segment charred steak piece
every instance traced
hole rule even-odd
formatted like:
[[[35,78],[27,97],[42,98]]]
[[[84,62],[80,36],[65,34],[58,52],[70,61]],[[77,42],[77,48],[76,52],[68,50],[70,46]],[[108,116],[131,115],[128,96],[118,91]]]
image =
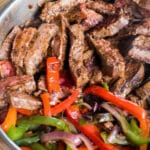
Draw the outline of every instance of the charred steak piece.
[[[41,105],[42,103],[36,98],[32,96],[25,93],[21,93],[16,91],[12,92],[10,92],[9,95],[9,97],[8,97],[12,106],[16,108],[21,108],[31,110],[36,110],[41,107]]]
[[[98,26],[88,33],[94,38],[98,38],[96,39],[108,37],[112,36],[116,34],[123,28],[128,25],[129,21],[129,17],[127,15],[121,14],[117,19],[117,15],[116,18],[112,19],[112,22],[111,19],[106,20],[105,22],[100,24],[100,27],[99,24]]]
[[[116,83],[113,85],[112,90],[112,91],[114,94],[124,98],[135,88],[143,81],[144,77],[144,65],[141,63],[134,60],[128,60],[126,64],[125,71],[125,76],[122,78],[118,79]]]
[[[2,60],[1,62],[0,60],[0,77],[2,78],[11,77],[9,76],[14,76],[15,74],[15,69],[13,65],[10,61],[6,60]]]
[[[30,27],[31,28],[26,28],[21,32],[18,33],[15,38],[13,44],[13,46],[11,54],[11,59],[14,64],[16,68],[17,75],[25,73],[24,72],[24,59],[26,56],[26,54],[29,49],[30,44],[37,32],[38,31],[34,28]]]
[[[31,76],[24,75],[22,76],[14,76],[6,78],[2,80],[0,80],[0,109],[8,104],[8,99],[6,98],[7,96],[7,90],[10,88],[14,88],[12,87],[16,86],[15,89],[15,90],[19,90],[24,91],[22,90],[21,90],[19,86],[19,88],[16,88],[19,83],[22,87],[23,90],[23,88],[26,89],[24,92],[26,92],[30,93],[36,89],[36,85],[33,77]]]
[[[60,20],[59,30],[55,37],[53,39],[51,43],[51,49],[52,47],[51,51],[52,55],[53,56],[57,57],[60,61],[60,69],[62,70],[64,66],[64,63],[66,55],[67,41],[68,37],[67,36],[66,30],[67,28],[67,24],[66,17],[65,19],[62,15],[61,17],[61,22]]]
[[[12,46],[13,41],[16,35],[17,34],[22,30],[17,26],[16,25],[8,35],[0,47],[0,60],[1,60],[9,59],[9,57]]]
[[[71,22],[79,23],[83,26],[85,31],[88,30],[96,25],[103,20],[103,16],[97,13],[91,9],[89,9],[87,8],[85,3],[80,3],[82,4],[79,4],[71,9],[66,15],[66,16],[69,21],[69,22],[73,23]]]
[[[150,64],[150,37],[146,36],[148,37],[141,35],[139,35],[139,36],[135,38],[132,44],[132,48],[129,50],[128,55],[130,57],[137,60]]]
[[[69,56],[69,63],[70,71],[75,82],[77,87],[83,87],[87,82],[88,84],[89,79],[88,75],[88,71],[84,65],[83,62],[83,56],[85,49],[86,51],[85,41],[84,32],[83,34],[82,26],[77,24],[76,24],[70,27],[71,44],[71,46]]]
[[[42,62],[43,60],[47,55],[47,50],[49,46],[49,43],[52,38],[53,37],[55,36],[58,30],[58,26],[54,24],[43,24],[39,27],[37,35],[35,39],[30,46],[28,51],[24,60],[24,64],[26,72],[26,74],[30,75],[34,75],[38,70],[39,72],[39,66]]]
[[[106,14],[114,14],[116,10],[115,6],[113,4],[107,3],[103,1],[99,0],[100,1],[88,1],[86,4],[87,8],[91,9],[99,13]]]
[[[136,90],[136,93],[141,99],[146,100],[147,100],[150,105],[150,81],[149,81],[142,86]]]
[[[94,27],[100,22],[102,22],[103,18],[103,16],[97,13],[91,9],[86,8],[86,5],[84,4],[79,4],[82,5],[82,11],[86,16],[86,18],[81,21],[81,25],[82,25],[85,31],[86,31]]]
[[[102,64],[102,70],[104,75],[107,75],[113,77],[115,79],[119,77],[124,77],[125,69],[125,63],[123,58],[119,52],[118,49],[116,49],[112,47],[110,42],[103,39],[99,39],[99,40],[94,39],[91,37],[89,37],[90,40],[92,44],[95,48],[97,53],[100,57]]]
[[[42,8],[42,12],[40,16],[40,17],[42,20],[43,21],[48,23],[54,21],[58,16],[58,15],[62,14],[66,14],[71,8],[79,4],[79,3],[83,3],[87,1],[88,0],[57,0],[59,1],[50,2],[46,2],[43,9]]]

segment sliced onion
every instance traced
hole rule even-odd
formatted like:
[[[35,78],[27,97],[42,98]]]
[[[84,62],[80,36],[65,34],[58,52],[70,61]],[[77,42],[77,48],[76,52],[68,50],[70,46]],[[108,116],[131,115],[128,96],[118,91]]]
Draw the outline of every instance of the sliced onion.
[[[114,108],[110,105],[108,103],[104,103],[100,105],[102,106],[100,107],[102,107],[112,114],[116,119],[120,122],[123,129],[123,130],[126,129],[124,122],[123,122],[121,117],[119,113],[117,112],[115,108]]]
[[[68,144],[68,142],[74,144],[72,145],[79,146],[81,143],[81,141],[79,137],[77,137],[79,136],[74,134],[61,131],[52,131],[54,132],[50,132],[45,134],[41,136],[41,142],[45,142],[57,140],[55,141],[60,140],[61,140],[65,142],[65,140]]]
[[[73,144],[67,141],[64,141],[69,147],[71,150],[78,150],[78,148]]]
[[[83,142],[87,148],[89,150],[94,150],[93,146],[91,142],[87,137],[82,134],[78,134],[78,136]]]

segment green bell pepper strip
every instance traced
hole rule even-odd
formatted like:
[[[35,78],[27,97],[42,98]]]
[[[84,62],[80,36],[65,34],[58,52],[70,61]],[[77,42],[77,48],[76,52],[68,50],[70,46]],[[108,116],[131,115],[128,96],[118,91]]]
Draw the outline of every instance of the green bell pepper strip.
[[[101,106],[111,113],[120,123],[122,127],[122,129],[127,139],[134,145],[138,146],[144,144],[150,143],[150,138],[145,138],[133,131],[138,130],[134,128],[130,126],[130,125],[124,116],[117,111],[110,105],[107,103],[103,103]],[[135,130],[132,130],[133,129]]]
[[[20,139],[27,130],[28,132],[28,130],[36,128],[39,125],[44,125],[56,127],[58,130],[69,131],[69,127],[67,126],[63,120],[52,117],[42,116],[34,116],[32,117],[26,117],[19,120],[17,124],[18,125],[17,127],[13,126],[8,130],[7,134],[11,139],[15,141],[16,140]]]
[[[33,150],[46,150],[46,148],[42,145],[38,143],[34,143],[30,146],[32,149]]]
[[[18,140],[15,141],[16,144],[20,146],[28,146],[34,143],[36,143],[40,141],[40,136],[38,135],[36,136],[32,137],[34,136],[30,137],[28,137],[22,138]]]
[[[130,124],[130,126],[132,130],[133,131],[137,134],[141,134],[142,132],[142,130],[138,127],[137,122],[135,119],[131,119]]]

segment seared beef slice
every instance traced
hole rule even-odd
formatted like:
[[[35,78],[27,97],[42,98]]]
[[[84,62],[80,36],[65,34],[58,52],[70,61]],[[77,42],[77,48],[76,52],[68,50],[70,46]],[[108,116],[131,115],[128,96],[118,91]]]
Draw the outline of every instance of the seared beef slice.
[[[60,20],[59,30],[57,34],[53,39],[51,43],[52,56],[53,56],[57,57],[60,61],[61,69],[63,69],[65,58],[66,54],[67,40],[67,36],[66,29],[67,25],[66,18],[65,19],[62,15],[61,17],[61,22]]]
[[[41,16],[41,19],[45,22],[49,22],[47,23],[54,21],[58,16],[58,15],[62,14],[66,14],[71,8],[79,4],[79,3],[83,3],[87,1],[85,0],[57,0],[59,1],[50,2],[46,2],[43,9],[40,18]]]
[[[136,90],[136,94],[142,99],[147,99],[150,105],[150,81],[149,81],[146,83],[141,87]]]
[[[21,108],[31,110],[36,110],[41,106],[41,102],[36,98],[32,96],[25,93],[22,93],[15,91],[9,93],[9,98],[11,103],[13,107],[17,108]]]
[[[148,37],[141,35],[139,35],[139,36],[135,38],[133,42],[132,47],[129,51],[128,54],[130,57],[143,62],[150,64],[150,37],[146,36]]]
[[[17,74],[23,74],[24,70],[24,59],[28,50],[29,50],[29,48],[31,41],[36,34],[37,32],[38,31],[34,28],[25,28],[23,31],[18,33],[15,38],[13,44],[13,46],[11,54],[11,59],[14,64],[15,65]]]
[[[135,88],[143,81],[144,77],[144,65],[141,63],[134,60],[128,60],[126,64],[125,71],[125,75],[124,77],[119,79],[114,85],[112,89],[113,93],[120,96],[121,97],[125,97]]]
[[[10,53],[12,46],[13,41],[16,35],[17,34],[22,30],[17,26],[16,25],[8,35],[2,44],[0,48],[0,60],[4,60],[9,58]]]
[[[83,55],[86,48],[85,47],[85,43],[84,34],[82,28],[82,26],[76,24],[70,27],[71,44],[70,52],[69,57],[69,64],[70,70],[77,87],[81,87],[85,85],[89,80],[88,76],[88,72],[86,68],[83,63]]]
[[[124,76],[125,68],[125,63],[123,58],[119,52],[118,49],[116,49],[112,47],[110,42],[103,39],[96,40],[90,37],[90,40],[93,46],[95,47],[96,51],[100,57],[100,58],[102,62],[102,67],[103,71],[102,69],[104,75],[106,75],[110,76],[114,78],[122,77]]]
[[[36,85],[33,77],[31,76],[24,75],[22,76],[15,76],[6,78],[2,80],[0,80],[0,109],[8,104],[7,93],[7,92],[10,93],[7,91],[13,91],[15,90],[21,92],[26,92],[30,94],[31,93],[36,89]]]
[[[35,39],[32,44],[31,44],[24,60],[25,70],[26,70],[26,74],[30,75],[34,75],[38,70],[39,72],[39,66],[42,62],[44,58],[45,58],[47,54],[47,50],[49,46],[49,43],[52,38],[53,37],[55,36],[58,30],[58,26],[54,24],[43,24],[39,27],[38,32]]]

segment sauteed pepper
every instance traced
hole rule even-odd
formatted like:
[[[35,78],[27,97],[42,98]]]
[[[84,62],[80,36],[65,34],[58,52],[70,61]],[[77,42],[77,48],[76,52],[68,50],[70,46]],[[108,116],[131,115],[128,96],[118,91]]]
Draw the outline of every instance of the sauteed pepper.
[[[92,140],[93,143],[97,145],[99,149],[104,150],[119,150],[116,147],[110,144],[108,144],[104,143],[100,136],[100,132],[98,128],[93,124],[90,123],[82,125],[79,122],[80,117],[81,119],[81,115],[79,110],[79,106],[77,105],[74,105],[70,106],[70,107],[66,109],[66,114],[70,122],[72,122],[75,126],[75,127],[85,134],[88,138]]]
[[[143,133],[143,137],[148,137],[149,131],[147,123],[147,120],[146,115],[147,115],[145,110],[139,106],[125,99],[120,98],[112,94],[112,93],[105,89],[99,86],[98,86],[95,85],[91,86],[86,89],[85,89],[84,93],[87,94],[92,94],[100,97],[106,100],[127,111],[131,114],[137,118],[140,124],[140,127]],[[146,145],[145,145],[140,148],[142,150],[147,150]]]
[[[21,138],[25,132],[32,128],[37,126],[38,125],[44,125],[56,127],[59,130],[63,130],[67,131],[69,130],[64,121],[63,120],[52,117],[40,116],[35,116],[31,117],[25,117],[20,120],[18,120],[18,125],[17,127],[13,126],[8,130],[7,135],[13,140],[17,140]]]

